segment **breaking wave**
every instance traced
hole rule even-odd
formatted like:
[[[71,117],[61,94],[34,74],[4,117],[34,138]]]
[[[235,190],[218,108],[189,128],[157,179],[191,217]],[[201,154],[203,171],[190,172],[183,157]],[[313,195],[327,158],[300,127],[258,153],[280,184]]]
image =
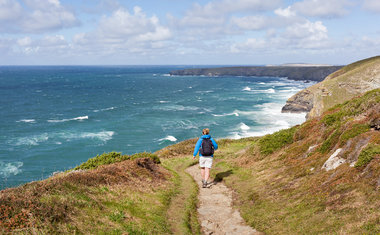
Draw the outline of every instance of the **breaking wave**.
[[[0,177],[5,178],[9,177],[11,175],[16,175],[22,172],[21,167],[23,166],[23,162],[15,162],[5,163],[1,161],[0,162]]]
[[[31,123],[35,123],[36,122],[35,119],[22,119],[18,121],[15,122],[18,122]]]
[[[159,139],[158,141],[169,141],[173,142],[178,141],[176,140],[178,139],[173,136],[169,135],[164,138]]]
[[[53,120],[48,120],[48,122],[55,123],[63,122],[72,121],[81,121],[89,119],[89,117],[87,116],[82,116],[78,117],[69,119]]]

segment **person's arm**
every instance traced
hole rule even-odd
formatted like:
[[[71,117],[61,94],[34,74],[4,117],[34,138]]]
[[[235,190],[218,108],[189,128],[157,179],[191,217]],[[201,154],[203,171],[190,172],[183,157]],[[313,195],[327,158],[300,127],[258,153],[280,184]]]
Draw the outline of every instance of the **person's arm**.
[[[218,148],[218,146],[215,140],[211,138],[214,148],[214,150],[217,150]]]
[[[198,153],[199,150],[201,145],[202,140],[200,139],[199,139],[196,144],[194,149],[193,158],[195,158]]]

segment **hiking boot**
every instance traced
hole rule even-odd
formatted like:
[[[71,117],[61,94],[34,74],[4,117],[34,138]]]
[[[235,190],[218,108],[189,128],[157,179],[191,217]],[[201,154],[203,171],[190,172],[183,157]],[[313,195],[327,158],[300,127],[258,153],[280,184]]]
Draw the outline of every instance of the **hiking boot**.
[[[206,188],[207,186],[207,181],[202,180],[202,188]]]

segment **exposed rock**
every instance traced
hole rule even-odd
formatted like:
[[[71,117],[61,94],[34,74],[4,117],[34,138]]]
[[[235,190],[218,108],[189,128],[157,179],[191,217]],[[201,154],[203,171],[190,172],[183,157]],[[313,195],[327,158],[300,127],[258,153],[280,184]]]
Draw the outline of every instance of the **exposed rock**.
[[[325,169],[327,171],[335,169],[342,164],[346,162],[346,160],[338,156],[339,154],[342,150],[341,148],[338,148],[329,158],[324,164],[322,167],[322,169]]]
[[[301,92],[297,93],[287,100],[286,105],[282,108],[282,112],[289,112],[296,113],[309,112],[313,107],[313,94],[307,89],[306,89]]]
[[[370,127],[375,129],[376,130],[380,130],[380,118],[378,118],[380,117],[376,118],[370,122]]]
[[[310,146],[306,152],[304,153],[303,157],[306,158],[308,157],[310,153],[314,151],[318,145],[312,145],[314,146]]]
[[[370,137],[362,138],[364,137],[358,136],[354,138],[349,140],[348,141],[346,145],[345,150],[351,148],[352,144],[354,144],[353,150],[348,154],[347,158],[347,162],[350,163],[350,167],[354,167],[354,166],[358,159],[358,157],[361,151],[366,147],[370,140]]]

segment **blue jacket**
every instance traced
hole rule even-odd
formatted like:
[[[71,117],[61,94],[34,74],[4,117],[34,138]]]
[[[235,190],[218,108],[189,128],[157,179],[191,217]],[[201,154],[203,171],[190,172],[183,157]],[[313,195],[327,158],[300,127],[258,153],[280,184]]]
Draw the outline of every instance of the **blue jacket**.
[[[214,147],[214,150],[217,150],[218,148],[218,146],[216,142],[212,139],[210,135],[203,135],[197,142],[195,146],[193,156],[195,157],[198,153],[199,151],[199,156],[202,156],[199,150],[200,150],[203,138],[204,139],[211,139],[212,142]],[[213,156],[214,155],[210,156],[213,157]]]

